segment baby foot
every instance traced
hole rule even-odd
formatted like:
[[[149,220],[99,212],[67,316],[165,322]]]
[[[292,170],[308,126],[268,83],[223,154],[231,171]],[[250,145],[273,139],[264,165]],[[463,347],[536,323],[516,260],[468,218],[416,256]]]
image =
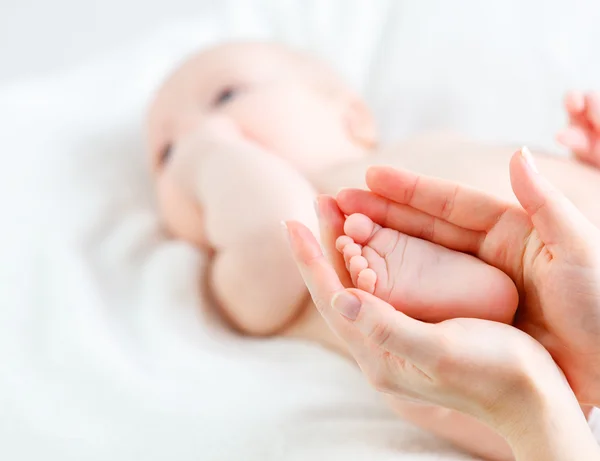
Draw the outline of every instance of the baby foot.
[[[409,236],[392,229],[380,227],[364,214],[353,214],[347,218],[344,227],[345,234],[336,239],[336,248],[343,256],[354,286],[377,296],[408,315],[426,321],[434,322],[459,317],[472,317],[511,323],[517,307],[518,297],[515,285],[506,274],[472,256],[450,250],[430,242]]]
[[[595,93],[569,92],[565,98],[565,108],[569,116],[569,126],[561,131],[557,135],[557,141],[570,149],[579,160],[600,167],[600,93]]]

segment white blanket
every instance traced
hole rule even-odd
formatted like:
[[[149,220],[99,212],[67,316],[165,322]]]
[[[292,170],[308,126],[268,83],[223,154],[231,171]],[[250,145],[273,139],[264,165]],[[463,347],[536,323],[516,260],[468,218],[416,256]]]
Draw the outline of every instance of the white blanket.
[[[166,240],[159,227],[144,155],[143,127],[145,104],[165,73],[188,52],[225,38],[275,38],[310,50],[330,60],[367,99],[375,111],[387,141],[425,129],[449,128],[492,142],[527,144],[553,148],[553,134],[564,122],[560,101],[565,88],[600,88],[600,61],[598,57],[600,3],[593,1],[382,1],[258,1],[219,2],[210,16],[179,22],[137,42],[64,73],[0,88],[0,213],[0,459],[13,460],[347,460],[457,460],[470,458],[395,418],[350,363],[313,345],[281,340],[249,340],[232,337],[207,315],[198,286],[202,262],[192,247]]]

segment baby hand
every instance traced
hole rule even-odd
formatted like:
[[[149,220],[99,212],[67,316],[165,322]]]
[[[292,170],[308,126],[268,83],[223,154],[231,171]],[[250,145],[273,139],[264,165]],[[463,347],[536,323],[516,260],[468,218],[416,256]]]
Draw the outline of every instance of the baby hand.
[[[196,196],[204,208],[207,234],[210,241],[217,247],[227,247],[249,241],[253,242],[265,232],[280,234],[280,221],[288,219],[297,219],[310,225],[313,229],[317,227],[316,218],[312,204],[315,194],[314,189],[301,172],[261,146],[245,139],[203,138],[202,159],[196,172],[195,185]]]
[[[244,140],[234,124],[216,117],[215,119],[205,123],[203,127],[192,132],[178,139],[174,145],[169,156],[164,162],[163,168],[166,176],[189,195],[195,196],[196,201],[203,202],[205,197],[198,197],[198,189],[199,173],[210,156],[215,154],[225,149],[244,150]],[[218,171],[216,176],[221,176],[222,172]]]
[[[220,120],[216,118],[204,124],[201,129],[197,129],[177,139],[161,156],[156,172],[157,202],[165,228],[175,238],[186,241],[200,248],[212,247],[215,242],[211,242],[207,235],[206,207],[211,205],[207,197],[202,196],[199,183],[202,179],[201,172],[205,170],[210,155],[217,155],[224,147],[237,142],[242,143],[243,139],[241,135],[234,125],[226,120]]]
[[[561,144],[570,149],[579,160],[589,163],[600,168],[600,93],[596,92],[590,92],[584,93],[577,91],[572,91],[567,94],[564,101],[565,107],[569,116],[569,126],[561,131],[557,135],[557,141]]]

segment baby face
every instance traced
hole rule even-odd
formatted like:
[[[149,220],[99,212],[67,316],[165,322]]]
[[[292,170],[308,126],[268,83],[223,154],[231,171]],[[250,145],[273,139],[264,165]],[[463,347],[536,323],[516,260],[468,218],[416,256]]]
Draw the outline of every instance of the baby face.
[[[290,162],[302,171],[307,172],[331,166],[337,162],[359,158],[376,143],[373,122],[364,105],[330,69],[315,59],[274,44],[258,43],[236,43],[218,46],[189,59],[169,78],[159,92],[150,113],[150,143],[154,164],[158,169],[168,157],[171,146],[193,131],[209,126],[211,119],[226,118],[233,123],[242,136]]]
[[[149,114],[149,140],[152,163],[156,174],[159,205],[168,230],[175,236],[199,245],[204,245],[201,205],[185,194],[176,181],[163,172],[175,145],[197,131],[226,126],[225,136],[238,136],[257,144],[266,151],[282,158],[306,174],[343,162],[360,158],[373,149],[376,143],[373,119],[365,105],[327,66],[314,58],[288,49],[280,45],[263,43],[231,43],[212,48],[189,59],[170,76],[158,92]]]

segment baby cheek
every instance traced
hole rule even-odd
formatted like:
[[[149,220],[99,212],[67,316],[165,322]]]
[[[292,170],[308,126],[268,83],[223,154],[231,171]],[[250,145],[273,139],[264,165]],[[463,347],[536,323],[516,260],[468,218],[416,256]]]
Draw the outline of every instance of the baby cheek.
[[[312,171],[330,166],[353,155],[354,147],[345,129],[341,116],[336,112],[335,108],[314,102],[308,97],[306,101],[298,102],[287,110],[284,106],[275,108],[269,113],[264,112],[258,117],[251,121],[258,142],[294,165],[302,171]]]
[[[240,123],[240,129],[245,138],[257,144],[264,149],[274,154],[293,165],[302,169],[307,161],[307,152],[312,152],[315,141],[305,119],[293,113],[280,114],[274,111],[263,111],[244,118]]]
[[[157,185],[157,190],[159,211],[163,222],[168,232],[177,239],[186,241],[198,247],[206,247],[208,244],[205,233],[203,216],[201,207],[175,183],[168,176],[163,174],[159,179]]]

